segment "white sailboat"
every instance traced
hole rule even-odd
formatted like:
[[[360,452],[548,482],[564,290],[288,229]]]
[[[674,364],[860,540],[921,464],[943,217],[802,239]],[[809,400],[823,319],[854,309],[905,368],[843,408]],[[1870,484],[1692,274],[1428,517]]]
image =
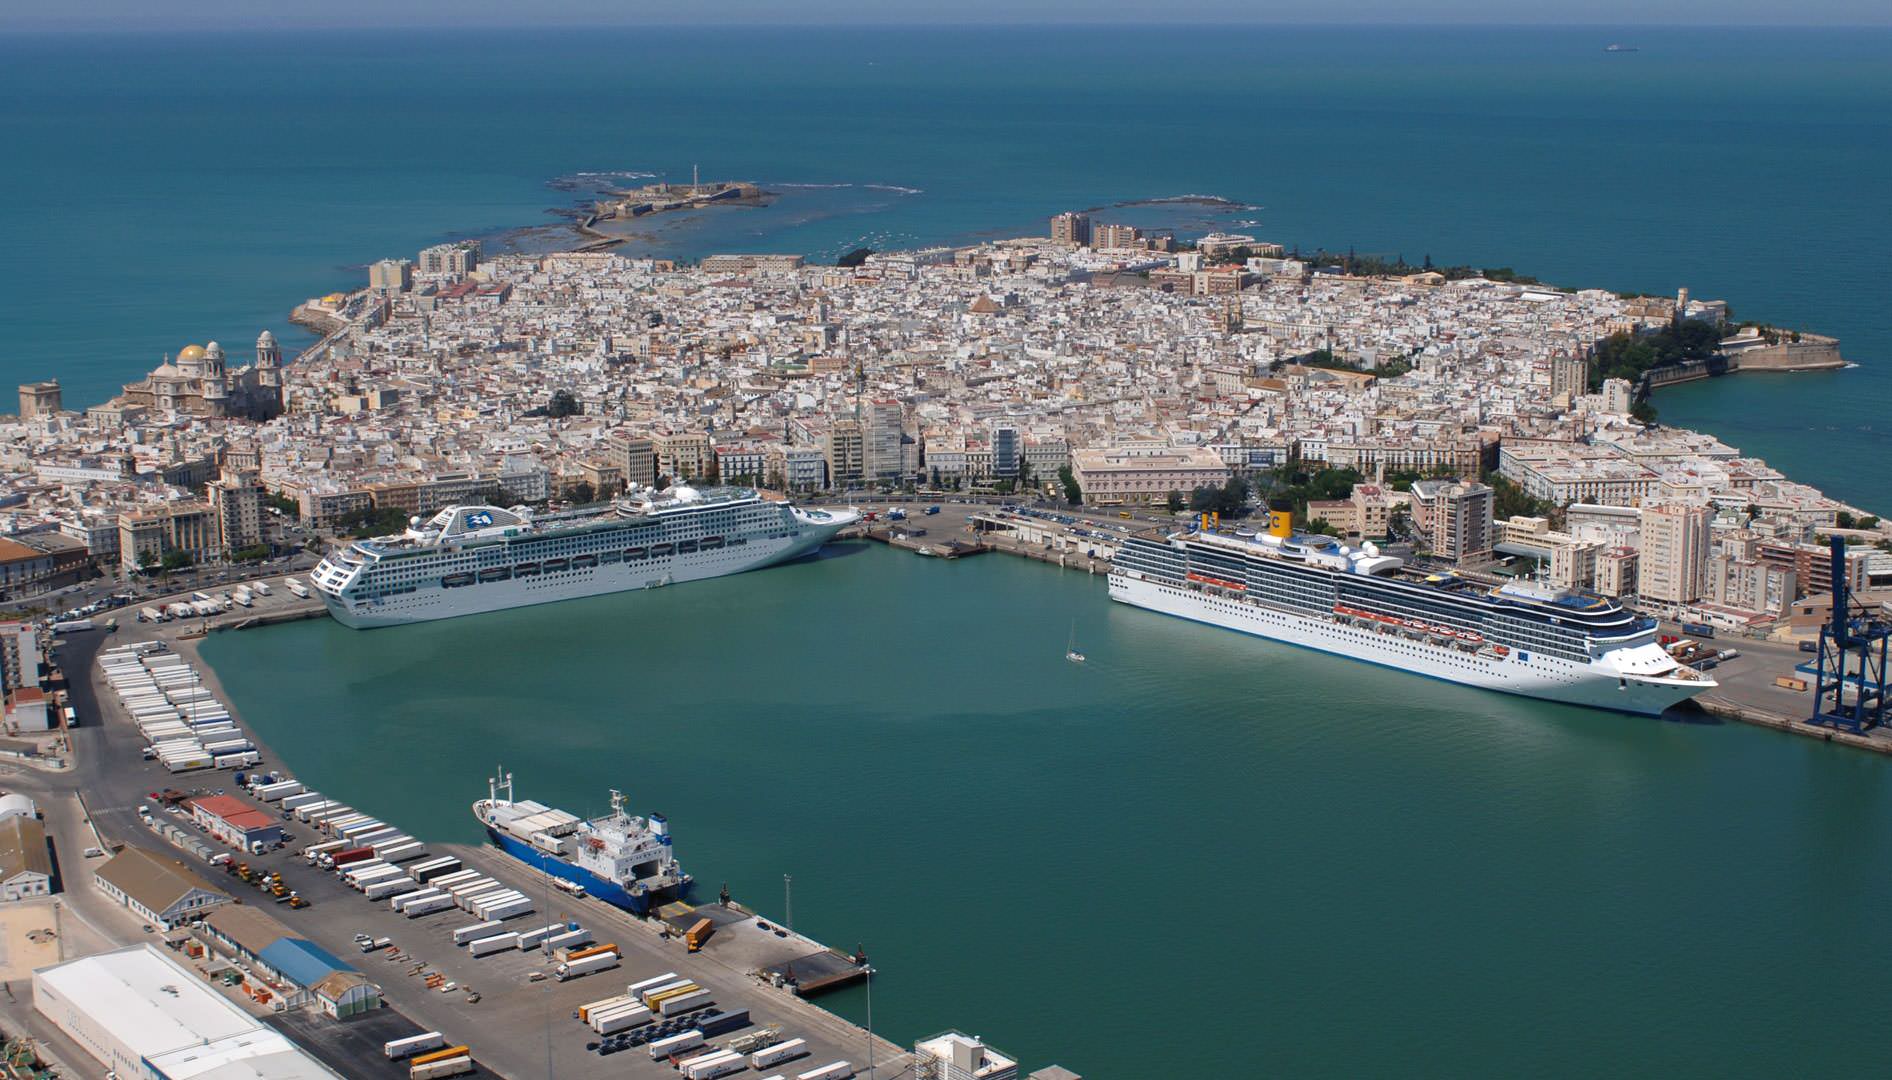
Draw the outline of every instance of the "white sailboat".
[[[1073,619],[1071,633],[1067,646],[1066,659],[1071,662],[1080,664],[1085,662],[1086,656],[1075,648],[1075,624]]]

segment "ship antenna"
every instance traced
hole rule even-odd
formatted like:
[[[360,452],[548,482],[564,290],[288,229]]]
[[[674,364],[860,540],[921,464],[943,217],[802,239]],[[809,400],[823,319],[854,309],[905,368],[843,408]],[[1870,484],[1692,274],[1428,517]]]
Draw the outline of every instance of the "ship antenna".
[[[624,797],[620,790],[612,789],[610,793],[611,797],[611,806],[614,817],[622,819],[625,815],[623,810]]]

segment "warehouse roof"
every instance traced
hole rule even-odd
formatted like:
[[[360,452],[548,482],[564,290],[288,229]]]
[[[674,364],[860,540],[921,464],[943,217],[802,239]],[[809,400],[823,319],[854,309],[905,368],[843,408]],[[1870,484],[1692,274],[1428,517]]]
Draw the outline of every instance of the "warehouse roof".
[[[88,1024],[145,1061],[155,1074],[171,1080],[339,1080],[338,1075],[208,987],[200,979],[152,945],[140,944],[60,964],[34,972],[37,1007],[58,1023],[66,1012],[82,1014]]]
[[[17,814],[0,819],[0,882],[9,881],[24,873],[32,873],[50,877],[52,871],[43,824],[35,818]]]
[[[286,937],[274,942],[257,954],[260,961],[297,986],[309,988],[335,973],[353,971],[354,969],[313,943],[303,939]]]
[[[135,847],[128,847],[94,871],[96,875],[150,910],[163,912],[182,899],[194,888],[219,896],[226,895],[195,874],[182,862]]]

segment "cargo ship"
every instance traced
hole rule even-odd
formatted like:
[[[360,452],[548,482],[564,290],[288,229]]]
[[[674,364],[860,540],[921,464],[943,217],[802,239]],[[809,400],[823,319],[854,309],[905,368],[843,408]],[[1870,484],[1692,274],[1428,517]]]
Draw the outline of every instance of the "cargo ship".
[[[1675,660],[1656,641],[1656,623],[1599,596],[1524,581],[1492,582],[1456,572],[1426,573],[1368,543],[1356,548],[1326,536],[1294,534],[1287,510],[1276,508],[1263,531],[1198,528],[1140,533],[1123,543],[1109,576],[1109,596],[1126,604],[1461,684],[1580,705],[1651,716],[1716,686],[1714,681]]]
[[[587,820],[534,801],[515,801],[512,774],[500,768],[489,780],[489,797],[473,802],[472,811],[501,850],[561,881],[568,882],[605,901],[643,917],[657,905],[687,896],[693,880],[675,860],[667,818],[653,812],[647,819],[626,813],[622,792],[612,790],[610,814]]]
[[[404,533],[357,541],[329,553],[309,577],[335,620],[352,628],[372,628],[439,619],[727,575],[790,561],[811,553],[859,517],[853,511],[805,509],[763,498],[751,489],[671,487],[663,491],[636,489],[607,504],[538,515],[526,507],[448,506],[424,522],[417,516]]]

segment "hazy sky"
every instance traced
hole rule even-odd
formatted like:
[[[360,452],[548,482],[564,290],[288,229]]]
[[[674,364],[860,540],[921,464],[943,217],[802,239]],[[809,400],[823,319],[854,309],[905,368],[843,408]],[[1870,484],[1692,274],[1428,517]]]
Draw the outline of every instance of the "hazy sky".
[[[676,0],[662,4],[639,0],[315,0],[298,4],[281,0],[0,0],[0,29],[190,29],[323,26],[340,27],[455,26],[687,23],[744,24],[1079,22],[1358,23],[1503,23],[1627,25],[1756,24],[1795,25],[1892,25],[1892,0],[1533,0],[1311,0],[959,0],[949,3],[890,0]]]

